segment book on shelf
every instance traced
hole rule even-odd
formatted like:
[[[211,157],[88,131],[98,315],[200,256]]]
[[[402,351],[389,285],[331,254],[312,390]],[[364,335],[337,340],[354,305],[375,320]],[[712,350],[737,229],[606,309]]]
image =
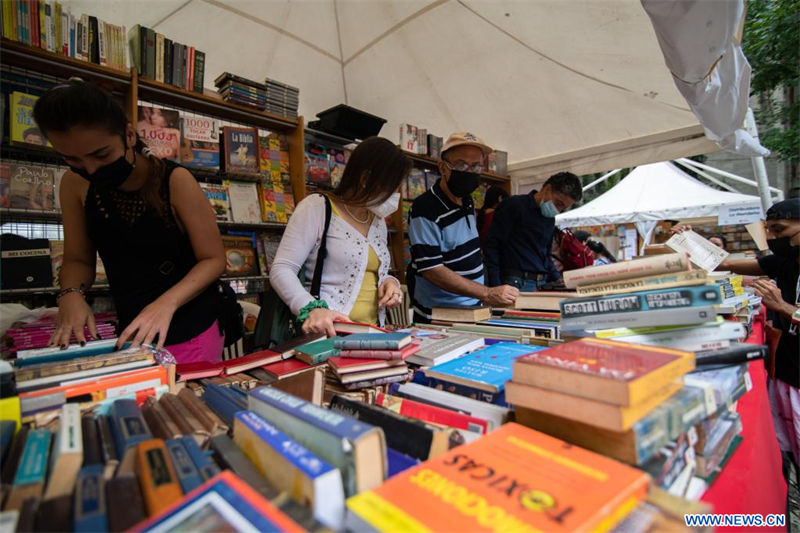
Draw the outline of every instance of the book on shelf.
[[[233,181],[226,180],[223,185],[227,188],[232,218],[233,222],[242,223],[257,224],[262,222],[261,209],[259,205],[259,198],[257,183]]]
[[[226,257],[226,265],[225,274],[229,276],[253,276],[258,275],[258,266],[256,254],[253,245],[253,239],[245,236],[229,235],[223,235],[222,239]]]
[[[399,126],[400,130],[400,147],[404,150],[415,154],[418,153],[419,148],[418,143],[418,129],[416,126],[409,124],[402,124]]]
[[[221,154],[221,165],[225,173],[259,177],[259,157],[258,130],[254,127],[243,127],[223,126],[222,131],[223,140],[220,146]]]
[[[55,207],[55,176],[54,167],[16,161],[9,161],[8,166],[8,207],[19,209],[46,211],[53,211]]]
[[[0,161],[0,208],[10,208],[10,184],[11,164],[7,161]]]
[[[509,423],[490,434],[402,472],[378,487],[348,499],[348,528],[356,531],[443,530],[481,531],[488,530],[541,530],[545,531],[608,530],[628,514],[646,495],[649,480],[647,475],[635,469],[589,451],[566,445],[562,441],[514,423]],[[464,512],[473,507],[462,505],[467,501],[482,501],[492,518],[486,513]],[[466,495],[461,499],[446,497],[452,492]]]
[[[142,140],[156,157],[178,162],[180,158],[180,142],[181,134],[180,129],[181,125],[179,111],[171,110],[148,105],[138,105],[137,132]]]
[[[181,121],[181,163],[187,166],[214,169],[219,169],[219,121],[215,119],[201,116],[182,116]]]
[[[232,220],[231,216],[228,189],[226,186],[199,182],[201,189],[208,200],[214,212],[217,221],[222,221],[226,222]]]
[[[611,282],[626,279],[692,270],[688,255],[675,253],[673,254],[661,255],[603,265],[595,265],[579,269],[564,272],[564,282],[567,288],[575,288],[579,286]]]
[[[33,117],[33,108],[39,97],[37,96],[18,91],[13,91],[8,95],[9,101],[9,140],[11,144],[24,146],[47,147],[52,147],[36,124]]]

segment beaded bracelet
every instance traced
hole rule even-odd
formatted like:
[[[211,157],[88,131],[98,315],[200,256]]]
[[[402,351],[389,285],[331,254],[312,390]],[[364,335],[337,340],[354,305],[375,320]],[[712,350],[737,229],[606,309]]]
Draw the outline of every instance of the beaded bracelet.
[[[323,300],[312,300],[305,306],[301,308],[296,320],[298,325],[301,326],[307,319],[309,315],[312,310],[321,308],[324,309],[329,309],[328,304]]]
[[[78,292],[80,295],[85,297],[86,292],[85,287],[82,283],[79,287],[72,287],[61,290],[58,294],[56,298],[57,301],[61,299],[64,296],[73,292]]]

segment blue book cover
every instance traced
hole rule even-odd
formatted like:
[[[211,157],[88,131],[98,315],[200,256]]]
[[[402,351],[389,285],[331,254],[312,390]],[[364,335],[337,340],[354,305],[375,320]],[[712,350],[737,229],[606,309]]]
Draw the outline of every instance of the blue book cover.
[[[420,461],[414,458],[410,457],[395,450],[387,447],[388,471],[388,479],[412,467],[417,465]]]
[[[339,438],[354,441],[374,430],[374,426],[359,421],[346,415],[329,410],[272,387],[264,386],[250,392],[249,406],[253,410],[253,402],[262,402],[297,419],[301,420],[327,432],[333,434]]]
[[[334,347],[340,350],[398,350],[411,342],[411,337],[406,333],[362,333],[360,334],[352,334],[346,337],[338,339],[334,342]]]
[[[505,390],[498,392],[489,392],[470,386],[449,382],[428,376],[421,370],[417,370],[414,374],[411,382],[427,387],[444,391],[502,407],[508,407],[505,397]],[[393,392],[391,394],[403,396],[403,393]],[[446,405],[438,405],[441,407],[450,408]]]
[[[227,387],[211,384],[207,384],[203,400],[228,426],[232,426],[235,413],[241,410],[247,409],[247,404],[246,397],[238,394]]]
[[[427,377],[432,377],[448,382],[469,386],[487,392],[499,392],[505,390],[505,383],[512,378],[512,365],[515,359],[523,355],[544,349],[544,347],[505,342],[495,344],[467,355],[432,367],[424,371]]]
[[[78,532],[108,531],[106,498],[105,489],[104,466],[100,464],[85,466],[79,471],[75,487],[74,505],[73,531]]]
[[[236,414],[236,418],[269,446],[278,452],[298,470],[302,472],[312,480],[336,469],[312,452],[252,411],[241,411]]]
[[[184,447],[195,466],[204,479],[204,481],[212,478],[220,473],[220,467],[210,457],[206,452],[202,450],[193,437],[187,435],[180,438],[183,443]]]
[[[59,362],[85,357],[109,354],[118,351],[115,347],[116,339],[109,339],[98,341],[89,341],[84,347],[77,344],[71,345],[64,351],[59,346],[21,351],[14,363],[15,367],[21,367],[46,363]],[[126,343],[124,349],[128,347],[130,343]]]
[[[720,289],[716,284],[695,286],[666,289],[641,291],[633,293],[570,299],[561,301],[559,305],[563,318],[567,318],[638,311],[664,310],[708,306],[721,303],[722,299]]]
[[[128,448],[134,446],[139,443],[153,438],[136,401],[132,399],[119,399],[112,404],[109,411],[109,419],[116,446],[117,458],[121,460]]]
[[[181,439],[171,439],[164,442],[167,449],[183,493],[187,494],[200,485],[205,481],[187,452]]]
[[[47,469],[52,433],[47,429],[37,429],[29,432],[26,440],[25,445],[14,479],[13,485],[18,486],[36,483],[44,483]]]

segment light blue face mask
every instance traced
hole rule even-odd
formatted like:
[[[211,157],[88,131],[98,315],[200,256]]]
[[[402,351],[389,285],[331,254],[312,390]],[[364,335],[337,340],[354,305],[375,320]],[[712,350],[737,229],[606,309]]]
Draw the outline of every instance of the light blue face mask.
[[[549,218],[553,218],[560,213],[552,201],[547,201],[541,203],[540,209],[543,216]]]

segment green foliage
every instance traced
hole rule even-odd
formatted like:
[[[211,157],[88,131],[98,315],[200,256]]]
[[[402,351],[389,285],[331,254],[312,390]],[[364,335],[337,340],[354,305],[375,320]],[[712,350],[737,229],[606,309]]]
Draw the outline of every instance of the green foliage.
[[[800,159],[800,74],[800,0],[748,0],[746,4],[747,11],[743,41],[744,52],[752,67],[751,92],[758,96],[760,106],[755,112],[762,144],[774,152],[779,159],[796,165]]]

